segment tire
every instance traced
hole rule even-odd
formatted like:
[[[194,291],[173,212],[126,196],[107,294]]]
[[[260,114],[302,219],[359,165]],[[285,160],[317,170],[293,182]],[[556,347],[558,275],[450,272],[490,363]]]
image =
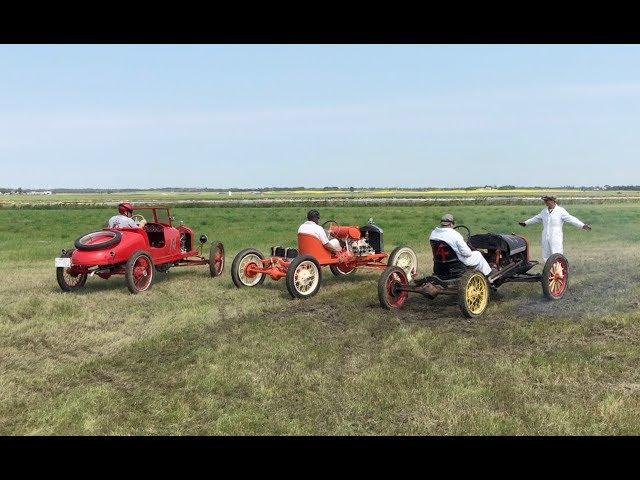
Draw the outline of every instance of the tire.
[[[418,264],[417,257],[412,248],[407,246],[399,246],[394,248],[389,256],[387,263],[388,266],[397,266],[403,269],[407,275],[407,279],[410,283],[416,275]]]
[[[305,299],[311,297],[316,294],[320,287],[322,273],[321,268],[317,260],[312,255],[303,255],[295,258],[288,266],[286,280],[287,289],[293,298]]]
[[[266,276],[264,273],[260,273],[253,276],[246,276],[245,271],[246,266],[251,263],[257,263],[258,259],[263,261],[264,257],[257,249],[250,248],[243,250],[236,255],[232,263],[231,274],[233,282],[237,288],[248,287],[254,287],[260,285],[264,282]]]
[[[66,292],[70,292],[81,288],[85,285],[87,278],[87,274],[85,273],[83,274],[73,275],[68,272],[69,270],[62,267],[56,267],[56,278],[59,285],[62,291]],[[69,250],[71,251],[67,251],[63,257],[70,258],[74,250]]]
[[[74,243],[77,250],[91,251],[103,249],[111,247],[120,243],[122,237],[121,232],[112,230],[101,230],[103,231],[91,232],[77,238]],[[91,236],[96,236],[101,235],[109,238],[97,243],[86,244],[86,241],[90,239]]]
[[[469,270],[463,274],[459,281],[458,292],[458,303],[461,310],[464,315],[469,318],[474,318],[483,314],[489,302],[489,284],[486,277],[482,273],[475,270]]]
[[[560,300],[564,295],[568,286],[569,276],[569,264],[567,259],[561,254],[552,254],[547,260],[543,268],[541,283],[544,296],[550,300]]]
[[[130,257],[125,266],[125,280],[127,287],[132,294],[137,294],[149,289],[155,276],[155,268],[152,260],[149,254],[142,250],[138,250]]]
[[[353,269],[347,271],[343,271],[338,265],[330,265],[330,269],[333,275],[337,277],[342,277],[346,276],[351,275],[356,272],[357,268],[351,268]]]
[[[210,248],[209,263],[209,268],[211,277],[215,277],[220,276],[223,272],[225,263],[224,248],[223,244],[218,241],[213,241]]]
[[[394,266],[388,266],[382,273],[378,281],[378,296],[381,307],[387,309],[397,309],[401,307],[408,297],[408,292],[395,292],[393,288],[394,284],[408,285],[409,281],[406,273],[402,268]]]

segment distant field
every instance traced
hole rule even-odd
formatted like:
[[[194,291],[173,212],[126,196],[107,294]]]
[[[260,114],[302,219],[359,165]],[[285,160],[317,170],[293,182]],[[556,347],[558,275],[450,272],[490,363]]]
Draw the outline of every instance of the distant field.
[[[254,200],[258,202],[267,200],[362,199],[468,199],[507,198],[536,200],[543,194],[552,194],[565,199],[601,199],[610,201],[614,199],[640,199],[640,192],[628,191],[588,191],[551,189],[543,190],[520,189],[514,190],[490,190],[486,189],[417,191],[382,189],[378,190],[351,191],[347,190],[306,190],[256,193],[248,192],[217,193],[213,192],[151,192],[139,191],[98,194],[71,193],[48,195],[0,195],[0,206],[70,203],[116,203],[124,199],[136,202],[205,202],[217,201],[224,202],[246,200]]]
[[[79,235],[100,227],[114,208],[0,209],[0,387],[0,434],[597,434],[640,434],[640,203],[628,203],[572,206],[569,211],[594,226],[589,233],[567,226],[565,244],[573,275],[566,298],[556,303],[543,300],[538,284],[504,285],[492,299],[485,315],[477,320],[464,319],[450,298],[412,299],[396,314],[379,309],[376,293],[377,272],[363,271],[348,279],[335,279],[326,269],[320,293],[308,301],[290,300],[283,282],[266,281],[262,288],[236,290],[228,273],[234,254],[251,245],[265,252],[273,244],[295,244],[295,232],[308,207],[302,206],[223,208],[175,208],[176,218],[226,245],[227,267],[222,278],[210,279],[206,268],[178,269],[159,275],[151,290],[135,297],[128,294],[122,278],[90,278],[84,291],[63,295],[56,285],[53,258]],[[432,259],[426,236],[445,210],[474,230],[527,233],[536,259],[540,253],[540,226],[521,228],[515,222],[537,213],[541,206],[491,206],[412,207],[402,206],[322,206],[322,218],[363,225],[370,216],[384,228],[386,250],[405,242],[418,251],[421,273],[430,272]]]

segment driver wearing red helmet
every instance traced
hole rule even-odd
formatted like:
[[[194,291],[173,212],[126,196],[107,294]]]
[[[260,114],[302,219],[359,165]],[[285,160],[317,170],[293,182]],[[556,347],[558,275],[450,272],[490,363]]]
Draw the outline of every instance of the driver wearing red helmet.
[[[133,228],[144,227],[147,221],[141,220],[139,224],[131,218],[133,213],[133,205],[129,202],[123,202],[118,205],[119,214],[111,217],[108,222],[108,228]]]

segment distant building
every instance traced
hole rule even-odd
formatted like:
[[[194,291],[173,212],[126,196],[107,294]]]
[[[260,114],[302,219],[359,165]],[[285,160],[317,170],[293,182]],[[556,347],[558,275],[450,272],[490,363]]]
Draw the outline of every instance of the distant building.
[[[29,191],[25,193],[28,195],[50,195],[53,193],[50,191]]]

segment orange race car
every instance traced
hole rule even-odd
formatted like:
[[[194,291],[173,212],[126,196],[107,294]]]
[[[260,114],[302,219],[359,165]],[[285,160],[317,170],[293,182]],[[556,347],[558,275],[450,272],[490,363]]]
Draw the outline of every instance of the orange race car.
[[[328,265],[335,276],[344,276],[352,274],[359,268],[384,269],[392,265],[401,268],[409,278],[414,278],[417,270],[417,258],[415,253],[409,246],[398,246],[389,255],[383,251],[383,230],[371,220],[364,226],[341,226],[332,220],[322,223],[329,238],[338,240],[343,249],[340,253],[331,252],[325,248],[320,240],[312,235],[298,232],[296,249],[279,246],[272,247],[270,257],[264,257],[258,250],[251,248],[243,250],[237,254],[232,263],[231,273],[234,284],[238,287],[252,287],[261,284],[267,276],[275,280],[286,278],[287,291],[295,298],[310,298],[320,289],[321,267]]]

